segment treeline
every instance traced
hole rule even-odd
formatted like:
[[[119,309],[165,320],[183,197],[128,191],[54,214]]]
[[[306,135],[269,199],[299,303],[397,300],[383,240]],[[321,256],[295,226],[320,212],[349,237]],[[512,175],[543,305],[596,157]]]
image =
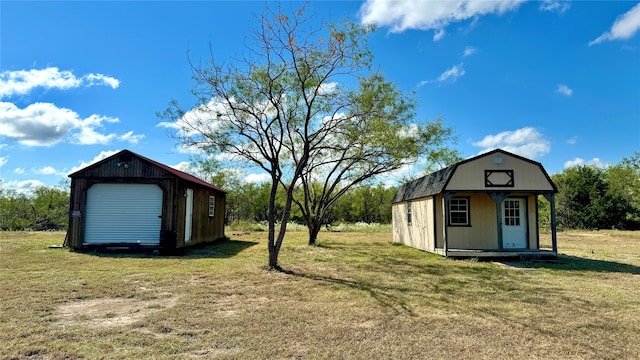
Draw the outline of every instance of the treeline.
[[[52,187],[46,186],[41,186],[34,189],[29,194],[19,193],[14,190],[9,190],[0,185],[0,230],[9,231],[29,230],[36,231],[63,230],[67,228],[68,221],[69,201],[69,191],[68,186],[61,185]]]
[[[369,185],[353,189],[341,196],[331,208],[327,217],[327,224],[337,224],[341,222],[350,223],[362,222],[369,223],[391,223],[391,202],[397,190],[397,187],[387,187],[380,185]],[[266,183],[259,184],[243,182],[235,173],[217,173],[213,178],[213,182],[228,191],[226,202],[225,224],[233,224],[243,222],[266,222],[268,218],[268,207],[270,188],[270,184]],[[284,210],[285,193],[281,188],[278,193],[276,204],[277,215],[280,216]],[[291,208],[291,221],[300,224],[304,224],[304,219],[299,208],[295,206]]]
[[[621,229],[640,230],[640,152],[629,158],[625,158],[618,164],[603,168],[586,165],[572,167],[551,176],[559,191],[556,197],[556,215],[559,229]],[[0,230],[30,230],[37,231],[66,229],[68,220],[69,198],[68,183],[53,187],[41,186],[26,194],[0,187]],[[387,224],[391,222],[391,201],[398,188],[379,185],[368,185],[353,189],[338,199],[327,216],[327,224],[366,222]],[[215,183],[228,190],[225,220],[227,224],[267,222],[270,184],[245,183],[238,175],[219,173],[213,179]],[[549,204],[544,198],[538,200],[541,226],[550,227]],[[293,206],[291,221],[305,225],[299,209]],[[282,213],[285,196],[281,193],[276,204],[277,211]]]
[[[556,215],[559,229],[607,229],[636,230],[640,229],[640,153],[636,152],[631,158],[625,158],[618,164],[602,168],[586,165],[572,167],[552,176],[552,179],[558,188],[559,192],[556,197]],[[548,212],[548,202],[543,201],[541,211]]]
[[[0,187],[0,230],[7,231],[15,231],[30,230],[34,231],[65,230],[68,224],[69,198],[69,186],[61,185],[52,187],[42,186],[37,188],[26,194]],[[350,191],[338,200],[328,215],[329,222],[342,222],[391,223],[391,201],[396,191],[396,187],[388,188],[381,186],[367,186]],[[267,222],[270,184],[258,184],[227,180],[218,183],[228,190],[225,217],[225,223],[230,224],[245,222]],[[292,221],[303,224],[303,219],[299,210],[295,206],[292,210]],[[284,194],[280,194],[277,211],[283,211]]]

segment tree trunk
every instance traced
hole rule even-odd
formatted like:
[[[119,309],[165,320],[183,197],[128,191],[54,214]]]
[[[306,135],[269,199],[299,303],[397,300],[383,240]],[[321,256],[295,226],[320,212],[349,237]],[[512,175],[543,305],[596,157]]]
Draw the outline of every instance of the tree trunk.
[[[273,177],[272,182],[269,201],[268,216],[268,251],[269,255],[268,264],[269,269],[279,269],[278,261],[279,249],[276,245],[275,238],[275,221],[276,217],[275,210],[275,202],[278,183],[277,179]]]
[[[312,246],[316,245],[317,239],[318,234],[321,229],[321,223],[318,219],[314,218],[309,218],[308,221],[309,243],[308,241],[308,246]]]
[[[269,266],[268,266],[270,270],[279,270],[280,268],[278,264],[278,259],[279,251],[276,251],[276,249],[270,246],[269,249]]]

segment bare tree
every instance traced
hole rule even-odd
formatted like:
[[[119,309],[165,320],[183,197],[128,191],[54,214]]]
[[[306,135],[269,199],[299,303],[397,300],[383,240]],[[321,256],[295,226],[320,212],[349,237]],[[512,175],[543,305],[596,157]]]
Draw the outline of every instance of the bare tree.
[[[409,125],[416,104],[411,97],[404,96],[378,72],[371,69],[372,54],[367,47],[367,38],[373,28],[348,22],[313,26],[307,4],[287,12],[279,6],[274,9],[267,7],[258,20],[252,43],[248,44],[246,56],[226,63],[216,60],[213,54],[206,64],[192,65],[196,85],[193,92],[200,100],[199,105],[185,112],[174,101],[162,116],[172,121],[163,125],[176,128],[175,135],[182,145],[198,149],[208,153],[223,153],[233,159],[250,163],[264,170],[271,178],[268,223],[269,268],[280,269],[278,259],[297,185],[301,180],[305,194],[311,190],[315,176],[331,176],[319,170],[338,174],[340,189],[336,194],[343,190],[342,179],[358,182],[407,163],[393,163],[397,152],[408,147],[413,149],[409,154],[420,154],[418,137],[424,132]],[[279,185],[287,191],[282,216],[276,217],[276,195]],[[374,146],[382,143],[389,144],[382,152]],[[312,196],[305,196],[299,206],[312,201]],[[410,139],[401,144],[393,145],[398,139]],[[334,198],[323,202],[332,203]]]

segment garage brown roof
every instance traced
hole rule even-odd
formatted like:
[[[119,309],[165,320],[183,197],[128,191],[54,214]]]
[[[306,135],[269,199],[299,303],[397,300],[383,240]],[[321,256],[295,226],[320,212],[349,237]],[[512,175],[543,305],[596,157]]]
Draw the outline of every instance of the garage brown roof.
[[[142,160],[150,163],[179,178],[202,186],[226,193],[226,191],[214,185],[192,175],[153,160],[133,152],[125,149],[113,155],[77,171],[69,175],[69,177],[73,177],[86,170],[98,166],[103,163],[124,155],[129,155],[134,156]]]

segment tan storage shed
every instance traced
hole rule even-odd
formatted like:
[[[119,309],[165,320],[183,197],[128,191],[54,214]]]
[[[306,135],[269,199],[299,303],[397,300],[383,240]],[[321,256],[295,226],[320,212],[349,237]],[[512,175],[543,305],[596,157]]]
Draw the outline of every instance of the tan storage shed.
[[[448,257],[468,257],[557,256],[557,251],[554,195],[557,190],[541,163],[498,149],[463,161],[405,184],[400,187],[393,200],[393,241]],[[551,249],[541,249],[538,213],[538,195],[547,199],[551,206]]]

